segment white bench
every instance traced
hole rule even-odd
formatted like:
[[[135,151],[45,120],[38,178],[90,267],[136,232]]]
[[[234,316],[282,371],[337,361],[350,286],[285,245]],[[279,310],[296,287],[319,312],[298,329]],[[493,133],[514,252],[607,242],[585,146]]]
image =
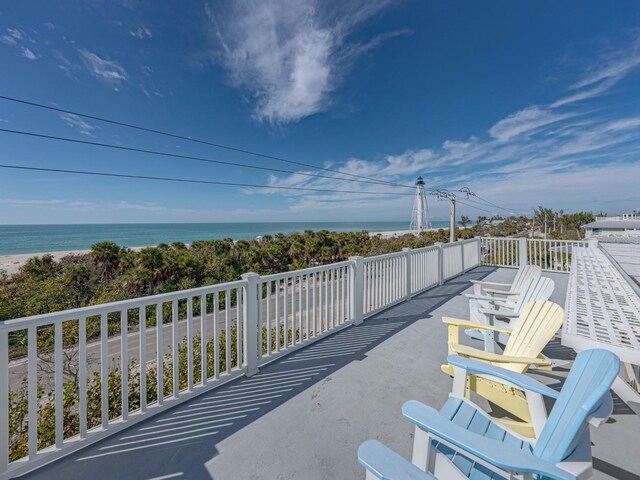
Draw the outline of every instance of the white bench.
[[[606,349],[618,355],[622,363],[621,371],[612,388],[616,394],[636,412],[640,415],[640,379],[638,367],[640,363],[640,298],[625,277],[605,254],[595,244],[587,247],[573,247],[571,272],[568,287],[562,336],[562,344],[579,351],[594,348]]]

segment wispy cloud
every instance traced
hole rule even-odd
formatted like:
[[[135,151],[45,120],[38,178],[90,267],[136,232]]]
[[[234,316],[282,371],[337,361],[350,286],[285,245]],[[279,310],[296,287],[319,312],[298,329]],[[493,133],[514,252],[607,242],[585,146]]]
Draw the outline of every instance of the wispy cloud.
[[[327,109],[331,103],[330,95],[338,86],[345,73],[359,56],[387,39],[404,32],[385,33],[363,44],[352,41],[349,37],[363,22],[394,4],[389,0],[358,0],[354,2],[330,2],[326,4],[313,0],[292,1],[280,0],[268,0],[261,2],[237,1],[212,6],[205,5],[216,46],[215,58],[227,71],[233,85],[247,94],[255,102],[254,117],[257,121],[281,124],[293,122]]]
[[[96,54],[85,49],[79,49],[78,54],[87,71],[96,78],[110,83],[114,83],[118,84],[128,79],[127,71],[117,62],[113,60],[108,60],[100,57]]]
[[[30,49],[26,47],[22,47],[21,52],[22,56],[30,60],[34,60],[38,58]]]
[[[88,136],[95,137],[94,132],[97,128],[84,120],[80,117],[76,115],[64,113],[60,113],[59,116],[63,122],[80,133]]]
[[[143,25],[141,25],[136,28],[132,30],[129,31],[129,34],[134,37],[140,39],[148,38],[152,38],[153,36],[151,30],[147,27]]]

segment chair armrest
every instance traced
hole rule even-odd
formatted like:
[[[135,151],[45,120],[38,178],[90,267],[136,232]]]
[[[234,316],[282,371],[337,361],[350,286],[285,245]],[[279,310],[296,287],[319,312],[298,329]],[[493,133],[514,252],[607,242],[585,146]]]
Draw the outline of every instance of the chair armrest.
[[[469,358],[474,358],[484,362],[503,363],[513,363],[526,365],[545,366],[551,366],[552,364],[551,360],[543,358],[509,356],[495,353],[487,352],[466,345],[458,344],[452,344],[448,347],[456,354]]]
[[[521,315],[519,314],[509,310],[495,310],[483,308],[479,308],[479,312],[483,314],[495,316],[505,317],[512,318],[517,318]]]
[[[521,389],[543,395],[554,399],[558,398],[560,392],[556,391],[527,375],[515,372],[491,365],[487,363],[458,355],[449,355],[447,358],[447,363],[465,370],[467,374],[484,375],[489,375],[510,383]],[[541,359],[535,359],[536,362]]]
[[[469,294],[465,294],[466,297],[471,300],[478,300],[490,302],[494,302],[501,299],[491,296],[485,295]]]
[[[493,289],[492,289],[483,289],[484,292],[491,295],[515,296],[517,296],[521,294],[517,292],[506,291]]]
[[[504,470],[512,472],[537,474],[560,480],[575,480],[575,476],[551,463],[533,455],[513,445],[476,434],[450,421],[434,409],[414,400],[410,400],[404,404],[402,408],[403,416],[420,428],[462,451]]]
[[[499,326],[485,324],[472,322],[470,321],[457,319],[449,317],[443,317],[442,322],[448,325],[458,326],[462,328],[476,329],[483,330],[491,330],[509,334],[513,331],[511,329]]]
[[[478,280],[471,280],[471,283],[475,285],[487,286],[492,287],[507,287],[507,288],[511,287],[511,284],[505,283],[494,282]]]
[[[400,479],[405,480],[437,480],[434,476],[421,470],[410,462],[405,459],[376,440],[367,440],[358,447],[358,459],[360,464],[376,478],[382,480]]]

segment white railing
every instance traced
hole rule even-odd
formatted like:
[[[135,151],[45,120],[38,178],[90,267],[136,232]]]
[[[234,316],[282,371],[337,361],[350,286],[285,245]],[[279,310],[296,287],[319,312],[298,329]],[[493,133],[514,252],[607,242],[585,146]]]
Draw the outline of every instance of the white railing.
[[[482,264],[506,267],[518,267],[524,265],[537,265],[546,271],[569,272],[571,263],[571,255],[572,247],[585,246],[588,241],[554,240],[519,238],[508,238],[482,237],[481,246]]]
[[[385,308],[404,300],[407,296],[408,292],[406,282],[408,252],[401,254],[389,254],[365,258],[362,261],[363,265],[364,295],[363,315],[369,316]]]
[[[353,256],[347,261],[295,271],[263,276],[247,272],[239,281],[0,322],[0,480],[17,475],[111,434],[200,393],[242,375],[254,375],[260,366],[349,325],[362,323],[363,319],[480,265],[480,243],[478,238],[464,241],[366,258]],[[25,388],[28,412],[22,434],[26,434],[26,443],[20,451],[26,456],[17,460],[8,453],[21,437],[8,426],[10,405],[20,388]],[[54,408],[55,431],[52,437],[38,437],[43,405]],[[26,340],[26,352],[17,350]]]
[[[414,294],[424,291],[437,285],[440,283],[439,259],[441,254],[441,249],[437,246],[432,247],[428,247],[411,251],[411,292]]]

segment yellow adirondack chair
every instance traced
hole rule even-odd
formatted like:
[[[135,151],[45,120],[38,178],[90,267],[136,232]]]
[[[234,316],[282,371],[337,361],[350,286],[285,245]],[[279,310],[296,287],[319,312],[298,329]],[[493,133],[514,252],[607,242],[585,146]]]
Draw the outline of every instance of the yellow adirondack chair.
[[[535,301],[524,306],[512,329],[499,326],[477,323],[443,316],[443,322],[448,325],[448,353],[471,358],[523,374],[531,367],[551,371],[552,362],[540,354],[542,350],[554,336],[562,325],[564,313],[562,307],[550,301]],[[468,383],[469,388],[488,400],[493,406],[497,406],[509,413],[512,419],[502,418],[496,419],[514,431],[528,437],[534,437],[531,414],[527,400],[523,391],[481,378],[471,377]],[[459,344],[459,328],[469,329],[492,330],[510,335],[502,354],[488,352],[468,346]],[[442,366],[443,372],[453,376],[453,367],[448,364]]]

